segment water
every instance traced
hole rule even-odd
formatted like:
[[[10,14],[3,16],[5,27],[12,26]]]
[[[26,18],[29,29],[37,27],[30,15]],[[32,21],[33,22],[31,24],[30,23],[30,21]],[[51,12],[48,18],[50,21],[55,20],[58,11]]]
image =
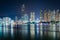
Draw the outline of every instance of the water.
[[[58,27],[54,25],[56,24],[44,23],[40,23],[38,24],[29,24],[17,25],[13,26],[12,24],[7,26],[3,25],[0,25],[0,39],[3,40],[1,39],[5,40],[9,40],[7,39],[12,40],[59,40],[60,35],[59,37],[60,33],[58,30],[57,32],[55,27]]]

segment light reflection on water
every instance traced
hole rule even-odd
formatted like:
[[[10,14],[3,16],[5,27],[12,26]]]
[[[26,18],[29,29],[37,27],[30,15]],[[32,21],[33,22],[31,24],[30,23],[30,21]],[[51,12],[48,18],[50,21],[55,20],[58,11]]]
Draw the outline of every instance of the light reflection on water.
[[[45,39],[46,36],[47,38],[46,37],[47,40],[50,36],[50,39],[52,36],[52,39],[55,38],[54,40],[57,38],[58,39],[60,37],[59,34],[60,36],[60,32],[56,32],[55,24],[52,24],[53,27],[49,27],[52,26],[50,24],[44,24],[40,23],[42,24],[29,24],[17,25],[17,27],[16,27],[11,24],[11,26],[9,25],[10,26],[2,25],[4,26],[0,25],[0,37],[3,37],[1,36],[5,37],[6,37],[6,38],[10,36],[10,37],[15,38],[15,34],[17,37],[22,37],[22,39],[25,38],[23,39],[28,39],[28,37],[34,39],[41,39],[41,40]],[[51,26],[47,26],[49,25],[50,25]],[[59,37],[57,37],[58,35]],[[51,30],[52,30],[52,31],[51,32]],[[2,35],[2,34],[3,34],[4,35]]]

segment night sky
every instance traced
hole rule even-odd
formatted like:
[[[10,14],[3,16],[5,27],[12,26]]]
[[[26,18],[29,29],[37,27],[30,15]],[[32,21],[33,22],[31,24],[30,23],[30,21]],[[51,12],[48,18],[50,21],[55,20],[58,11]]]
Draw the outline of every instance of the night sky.
[[[25,13],[30,14],[31,11],[33,11],[38,15],[40,11],[40,9],[45,10],[45,9],[49,10],[47,9],[55,10],[53,9],[57,10],[55,9],[60,9],[60,1],[58,0],[0,0],[0,17],[8,17],[6,16],[14,18],[16,16],[21,16],[21,5],[24,4],[25,4],[26,9],[25,7],[26,11],[27,12]]]

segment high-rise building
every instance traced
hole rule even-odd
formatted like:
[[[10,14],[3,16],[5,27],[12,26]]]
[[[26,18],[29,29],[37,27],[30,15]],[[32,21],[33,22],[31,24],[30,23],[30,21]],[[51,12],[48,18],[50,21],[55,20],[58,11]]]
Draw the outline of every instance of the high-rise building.
[[[55,21],[59,21],[59,10],[57,10],[55,16]]]
[[[40,22],[42,22],[43,16],[42,10],[40,10]]]
[[[47,22],[48,21],[47,14],[46,10],[44,10],[44,22]]]
[[[51,11],[49,10],[47,15],[48,19],[48,22],[52,21],[51,20]]]
[[[26,11],[24,3],[21,8],[21,15],[22,13],[21,18],[23,22],[27,22],[28,20],[28,13],[27,15]]]
[[[59,14],[59,22],[60,20],[60,12]]]
[[[25,23],[29,22],[28,21],[28,15],[26,13],[23,17],[25,18],[23,18]]]
[[[23,4],[21,8],[21,12],[22,16],[26,13],[25,9],[25,5]]]
[[[35,22],[35,12],[31,12],[30,17],[30,22]]]
[[[51,21],[55,21],[55,10],[54,10],[52,11],[51,12]]]

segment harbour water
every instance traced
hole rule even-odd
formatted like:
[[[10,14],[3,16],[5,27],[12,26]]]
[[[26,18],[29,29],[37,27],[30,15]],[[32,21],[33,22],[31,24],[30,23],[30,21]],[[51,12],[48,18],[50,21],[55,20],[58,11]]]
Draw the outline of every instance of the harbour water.
[[[17,25],[14,26],[12,25],[5,26],[7,25],[3,26],[5,25],[0,25],[0,39],[3,40],[1,39],[5,40],[9,40],[7,39],[12,40],[20,40],[18,39],[23,40],[59,40],[60,34],[60,33],[59,29],[60,31],[59,27],[60,28],[58,24],[44,23],[36,23],[38,24],[34,23],[28,24],[30,23],[27,24]]]

